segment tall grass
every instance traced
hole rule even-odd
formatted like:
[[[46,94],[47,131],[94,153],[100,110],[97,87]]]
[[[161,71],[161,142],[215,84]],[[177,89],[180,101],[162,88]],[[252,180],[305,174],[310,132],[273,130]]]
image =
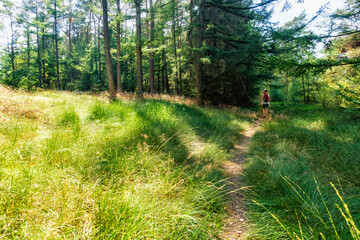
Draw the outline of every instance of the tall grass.
[[[206,109],[154,100],[121,102],[108,103],[96,97],[66,93],[46,92],[33,94],[17,92],[9,92],[1,102],[9,102],[9,107],[0,110],[0,239],[212,239],[217,237],[222,228],[224,215],[224,175],[221,168],[221,162],[231,157],[229,151],[241,135],[241,131],[250,123],[247,115],[235,112]],[[23,114],[30,111],[34,113],[29,115]]]
[[[356,111],[351,113],[339,110],[324,110],[315,106],[306,107],[277,109],[277,115],[271,122],[267,122],[254,137],[249,155],[249,160],[245,169],[245,176],[252,190],[248,195],[253,204],[249,204],[251,220],[255,226],[248,238],[271,239],[359,239],[360,205],[360,159],[358,154],[360,150],[359,133],[360,125],[356,117]]]

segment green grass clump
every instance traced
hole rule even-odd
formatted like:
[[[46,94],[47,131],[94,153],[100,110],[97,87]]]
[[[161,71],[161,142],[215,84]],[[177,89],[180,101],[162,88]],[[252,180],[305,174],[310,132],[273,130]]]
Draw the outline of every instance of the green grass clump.
[[[250,234],[249,238],[270,239],[360,239],[359,227],[360,217],[360,169],[359,165],[360,159],[358,155],[360,149],[359,134],[360,126],[357,118],[345,111],[329,109],[325,110],[315,106],[277,109],[275,118],[264,125],[254,137],[249,154],[249,160],[245,168],[245,177],[252,189],[248,192],[249,196],[250,220],[257,225]]]
[[[59,117],[59,125],[64,126],[73,126],[78,125],[80,124],[80,120],[79,116],[75,111],[74,109],[70,109],[63,112],[62,113]]]
[[[16,98],[23,109],[17,107],[15,111],[1,112],[0,123],[0,239],[213,239],[218,237],[223,225],[225,196],[224,175],[221,168],[222,162],[228,160],[230,156],[229,151],[241,135],[241,131],[250,123],[247,115],[235,112],[200,108],[156,100],[107,103],[96,97],[55,92],[29,93],[11,92],[10,101]],[[36,109],[36,114],[26,115],[21,113]]]

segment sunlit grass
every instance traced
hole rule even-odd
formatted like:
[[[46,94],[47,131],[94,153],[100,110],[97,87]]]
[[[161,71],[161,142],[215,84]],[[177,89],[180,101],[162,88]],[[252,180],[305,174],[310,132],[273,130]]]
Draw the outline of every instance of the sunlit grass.
[[[250,219],[255,225],[248,238],[271,239],[359,239],[360,205],[360,169],[358,153],[360,149],[359,134],[360,126],[355,114],[337,110],[326,110],[316,107],[306,106],[308,107],[277,109],[277,115],[271,122],[267,122],[255,136],[251,146],[248,163],[245,169],[245,177],[252,188],[248,193],[250,204]],[[262,224],[266,224],[266,229]]]
[[[222,162],[230,157],[230,150],[241,136],[241,131],[250,123],[246,113],[201,108],[157,100],[118,102],[108,103],[103,99],[98,97],[60,92],[42,92],[34,94],[8,91],[5,98],[0,99],[8,107],[0,109],[0,163],[0,239],[206,239],[215,239],[223,226],[225,196],[224,175],[220,167]]]

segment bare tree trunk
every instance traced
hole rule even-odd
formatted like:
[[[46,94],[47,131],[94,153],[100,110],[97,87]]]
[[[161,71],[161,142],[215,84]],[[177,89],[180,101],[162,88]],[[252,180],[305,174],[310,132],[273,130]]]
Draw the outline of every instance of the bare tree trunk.
[[[89,44],[90,38],[90,32],[91,28],[90,27],[90,23],[87,22],[86,25],[86,44]]]
[[[121,56],[121,52],[120,31],[120,13],[121,15],[120,8],[120,0],[116,0],[117,4],[117,41],[117,92],[121,92],[122,91],[121,82],[121,64],[120,60]]]
[[[190,20],[188,34],[187,33],[188,39],[188,44],[190,48],[193,48],[193,20],[194,10],[193,12],[194,5],[194,1],[192,0],[190,0],[189,11]],[[194,80],[194,76],[193,71],[190,70],[189,73],[189,82],[193,82]]]
[[[165,89],[165,69],[164,58],[165,60],[164,56],[165,58],[164,53],[164,48],[163,51],[162,59],[161,74],[161,91],[159,92],[164,93]]]
[[[58,46],[57,29],[57,8],[56,4],[57,0],[55,0],[54,3],[54,16],[55,20],[54,27],[55,43],[56,60],[57,76],[57,86],[58,90],[60,90],[60,86],[59,69],[59,65],[58,50]]]
[[[158,65],[157,80],[157,92],[160,93],[161,92],[161,88],[160,75],[161,70],[160,69],[160,61]]]
[[[42,60],[43,80],[44,86],[45,88],[49,86],[49,84],[46,80],[46,73],[45,56],[45,25],[44,27],[45,21],[45,15],[46,14],[42,13]]]
[[[165,86],[166,91],[169,95],[170,91],[169,82],[167,71],[167,66],[166,57],[165,50],[164,48],[162,54],[163,60],[163,64],[164,80],[164,84],[162,85],[166,85]],[[164,44],[164,37],[163,39],[163,46]]]
[[[104,82],[102,81],[101,74],[102,76],[101,69],[102,71],[101,66],[101,57],[100,44],[101,40],[100,37],[101,21],[101,17],[99,17],[98,22],[98,47],[97,45],[98,53],[98,76],[100,84],[104,87]]]
[[[14,43],[14,35],[13,26],[13,22],[12,13],[10,16],[11,33],[11,50],[10,55],[12,67],[12,80],[14,83],[15,79],[15,70],[16,72],[15,65],[15,60]]]
[[[39,85],[40,89],[42,87],[42,83],[41,66],[41,55],[40,57],[41,49],[39,35],[39,28],[37,24],[36,28],[37,44],[37,55],[38,71]],[[36,0],[36,19],[38,22],[38,3]]]
[[[303,92],[304,104],[306,104],[306,97],[305,82],[303,75],[302,77],[302,82]]]
[[[195,67],[196,67],[195,71],[196,77],[196,84],[195,82],[196,88],[196,101],[197,105],[202,106],[204,105],[203,100],[202,71],[201,55],[200,50],[203,39],[204,18],[205,8],[205,0],[200,0],[199,13],[199,17],[198,36],[197,45],[198,51],[196,54]]]
[[[70,73],[69,74],[70,82],[73,82],[74,76],[72,64],[72,34],[71,36],[72,28],[72,1],[70,0],[70,5],[69,22],[69,33],[68,37],[69,45],[69,52],[70,66],[70,70],[69,68]]]
[[[154,46],[154,9],[152,0],[148,0],[150,1],[150,45],[149,45],[151,50],[149,54],[149,61],[150,79],[150,88],[151,94],[154,94],[155,92],[155,75],[154,58],[154,54],[153,50]]]
[[[95,73],[98,74],[98,63],[97,48],[97,40],[96,42],[97,34],[97,30],[95,18],[95,15],[93,14],[94,30],[94,45],[96,50],[94,51],[96,51],[95,54]]]
[[[137,62],[137,98],[141,100],[143,99],[143,94],[142,85],[143,81],[142,62],[142,57],[141,44],[142,46],[141,39],[141,8],[140,10],[141,4],[141,0],[134,0],[136,7],[136,42]]]
[[[29,72],[30,70],[30,30],[29,23],[26,24],[28,24],[27,27],[27,66]]]
[[[104,46],[105,58],[107,77],[108,81],[110,98],[114,99],[116,98],[115,94],[115,90],[113,72],[111,57],[110,50],[110,39],[108,23],[108,17],[107,0],[102,0],[103,14],[103,22],[104,42]]]
[[[310,74],[308,69],[307,74],[307,104],[309,104],[310,100]]]
[[[146,31],[146,38],[149,43],[148,42],[147,48],[150,49],[150,41],[149,24],[149,20],[148,15],[149,11],[148,6],[148,0],[145,0],[145,7],[146,17],[145,21]],[[145,86],[145,93],[147,90],[147,85],[148,87],[147,81],[148,83],[148,78],[145,78],[144,81],[143,85]],[[150,56],[148,56],[148,60],[150,61]]]
[[[190,25],[188,33],[188,43],[191,48],[193,45],[192,41],[192,37],[193,21],[193,12],[194,4],[193,0],[190,0],[189,11],[190,18],[190,22],[189,25]]]
[[[171,0],[173,1],[172,12],[173,16],[172,25],[173,45],[173,50],[174,52],[176,73],[175,74],[175,91],[177,95],[179,92],[179,88],[178,84],[179,78],[178,71],[177,54],[177,49],[176,32],[176,16],[175,12],[176,4],[176,0]]]
[[[179,82],[180,94],[184,93],[183,92],[182,74],[181,69],[181,45],[182,43],[181,34],[179,34],[178,47],[179,51],[178,58],[178,68],[179,78]],[[179,27],[181,33],[182,31],[182,27],[180,22],[180,26]]]

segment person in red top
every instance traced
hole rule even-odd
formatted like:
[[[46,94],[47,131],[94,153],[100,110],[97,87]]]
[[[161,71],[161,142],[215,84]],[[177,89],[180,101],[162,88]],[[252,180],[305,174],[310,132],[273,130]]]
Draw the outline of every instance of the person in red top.
[[[268,109],[270,105],[270,96],[267,90],[268,89],[264,89],[264,91],[262,95],[261,94],[260,105],[262,105],[263,109],[263,118],[267,118],[266,117],[268,114]]]

